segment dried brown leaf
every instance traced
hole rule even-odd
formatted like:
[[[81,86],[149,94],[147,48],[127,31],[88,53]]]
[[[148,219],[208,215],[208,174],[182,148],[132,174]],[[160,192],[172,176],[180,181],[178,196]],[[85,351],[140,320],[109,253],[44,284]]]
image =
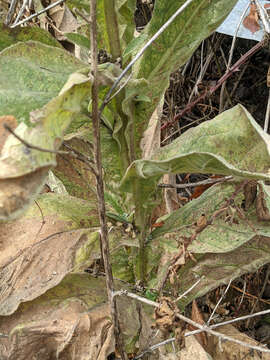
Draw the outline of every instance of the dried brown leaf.
[[[204,349],[197,340],[195,336],[192,335],[185,338],[185,348],[181,350],[181,352],[179,356],[179,359],[184,360],[195,360],[193,359],[200,360],[209,360],[213,359],[210,356]]]
[[[270,213],[266,203],[264,192],[261,184],[258,184],[259,188],[259,192],[256,199],[256,212],[258,219],[258,220],[265,221],[270,221]]]
[[[247,211],[254,202],[256,198],[257,194],[257,181],[253,180],[251,180],[247,182],[244,187],[245,205],[245,210]]]
[[[34,300],[21,305],[15,313],[7,317],[0,317],[0,333],[9,334],[9,337],[0,340],[0,359],[19,360],[42,359],[77,360],[106,360],[110,354],[115,352],[114,336],[109,307],[106,303],[107,297],[105,279],[92,277],[88,274],[74,273],[66,276],[60,284]],[[144,312],[142,305],[125,297],[117,297],[117,303],[121,330],[128,353],[139,353],[149,346],[155,330],[151,330],[152,319]],[[116,289],[123,288],[123,284],[115,281]]]
[[[256,5],[251,3],[250,6],[250,12],[248,16],[246,16],[243,22],[243,25],[253,33],[254,33],[259,30],[260,30],[260,26],[258,22],[258,16],[257,12]]]
[[[198,307],[196,300],[193,300],[192,305],[192,310],[191,319],[197,323],[204,325],[204,323],[205,323],[202,315]],[[207,344],[207,337],[206,333],[202,332],[200,333],[195,335],[196,338],[199,343],[205,348],[206,348]],[[196,328],[191,325],[189,325],[190,330],[195,330]]]
[[[230,360],[238,359],[253,360],[270,360],[270,354],[266,353],[260,353],[256,351],[252,351],[248,348],[232,342],[225,341],[221,343],[217,337],[209,335],[209,352],[215,360],[225,360],[223,359]],[[224,334],[234,338],[242,341],[251,345],[259,345],[259,343],[249,337],[245,334],[239,332],[236,328],[231,325],[226,325],[219,328],[218,331]]]
[[[71,197],[65,197],[47,192],[38,201],[39,207],[35,204],[21,220],[0,224],[0,242],[1,246],[0,259],[0,314],[5,315],[12,314],[22,302],[34,299],[59,283],[67,273],[90,265],[92,260],[99,255],[99,234],[91,229],[88,221],[92,218],[94,227],[98,225],[96,210],[87,205],[87,202]],[[72,210],[74,205],[80,207],[80,212],[75,219],[67,212]],[[66,213],[62,210],[64,205]],[[84,218],[88,216],[89,220]]]
[[[7,138],[10,134],[4,127],[4,124],[7,124],[13,131],[17,126],[17,121],[15,117],[13,116],[8,115],[6,116],[1,116],[0,119],[0,154],[2,149],[2,148]]]
[[[53,21],[55,22],[56,28],[61,31],[59,33],[56,29],[56,38],[59,40],[64,40],[65,38],[62,34],[66,32],[71,32],[75,31],[78,27],[79,26],[78,22],[72,13],[69,9],[68,6],[62,4],[56,6],[50,10],[49,11],[50,16]]]
[[[96,306],[91,299],[95,299],[99,301],[106,300],[106,293],[103,280],[97,279],[87,279],[87,276],[77,274],[67,277],[65,285],[57,287],[44,295],[37,300],[22,306],[12,315],[8,317],[0,317],[0,326],[1,332],[10,334],[9,338],[3,339],[0,345],[0,358],[12,360],[43,359],[92,359],[105,360],[110,353],[114,352],[114,345],[113,330],[111,325],[109,305],[105,304]],[[82,299],[75,297],[84,294]]]
[[[49,167],[45,167],[23,176],[10,178],[0,179],[0,220],[11,220],[18,216],[32,203],[32,199],[37,196],[43,185],[48,173]]]
[[[169,333],[170,332],[174,329],[176,320],[176,316],[175,316],[178,311],[178,309],[174,302],[168,297],[162,297],[160,300],[160,305],[159,307],[155,309],[155,313],[156,325],[161,332],[165,334]]]

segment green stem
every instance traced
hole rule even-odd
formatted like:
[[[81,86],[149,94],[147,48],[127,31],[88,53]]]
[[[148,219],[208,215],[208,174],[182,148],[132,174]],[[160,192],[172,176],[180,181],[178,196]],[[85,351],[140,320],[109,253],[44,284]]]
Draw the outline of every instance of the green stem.
[[[115,61],[120,58],[121,60],[122,56],[120,41],[118,26],[117,14],[115,8],[115,0],[103,0],[104,2],[104,13],[105,17],[107,34],[109,39],[109,43],[111,55],[112,55],[113,61]]]

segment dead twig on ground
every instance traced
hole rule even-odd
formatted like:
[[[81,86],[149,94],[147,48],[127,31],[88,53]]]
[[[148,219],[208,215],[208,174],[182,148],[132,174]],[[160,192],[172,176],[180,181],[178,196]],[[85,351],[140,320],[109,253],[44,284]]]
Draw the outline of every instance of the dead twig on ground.
[[[231,176],[226,176],[226,177],[214,179],[208,179],[201,181],[193,183],[181,184],[174,184],[176,185],[170,184],[159,184],[158,186],[162,188],[170,188],[185,189],[190,187],[194,187],[203,185],[219,183],[226,182],[233,179],[233,177]]]
[[[262,352],[270,353],[270,349],[260,346],[252,345],[231,337],[219,332],[212,330],[213,327],[221,326],[221,323],[208,327],[209,326],[199,324],[183,315],[179,313],[175,314],[176,317],[181,320],[199,329],[203,332],[206,332],[217,337],[221,340],[225,340],[233,342],[245,347]],[[144,298],[138,295],[121,290],[122,291],[116,291],[113,295],[114,297],[119,296],[127,296],[134,299],[147,304],[156,308],[157,308],[161,305],[159,303]],[[134,360],[143,357],[140,355],[136,357],[135,356]],[[166,343],[173,341],[172,339],[168,339]],[[270,310],[266,310],[269,314]],[[194,334],[193,330],[192,334]],[[187,334],[191,335],[191,333]]]
[[[239,30],[244,18],[247,11],[250,5],[249,3],[248,3],[241,16],[234,35],[231,46],[229,56],[228,62],[226,66],[226,73],[229,71],[232,61],[235,45],[237,37]],[[224,107],[223,105],[224,101],[224,92],[226,84],[226,79],[222,85],[220,95],[220,100],[219,113],[221,113],[223,111]]]
[[[187,105],[179,114],[176,114],[173,120],[164,124],[161,128],[161,130],[163,130],[174,124],[174,122],[178,121],[183,115],[187,113],[197,104],[208,96],[212,95],[234,72],[238,71],[240,66],[244,64],[247,60],[248,59],[263,47],[265,46],[265,40],[262,40],[262,41],[258,43],[254,46],[239,59],[217,82],[215,86],[211,87],[209,90],[205,91],[202,95],[192,102],[188,104]]]
[[[11,1],[8,13],[5,21],[5,25],[9,25],[16,10],[17,5],[19,1],[20,0],[11,0]]]

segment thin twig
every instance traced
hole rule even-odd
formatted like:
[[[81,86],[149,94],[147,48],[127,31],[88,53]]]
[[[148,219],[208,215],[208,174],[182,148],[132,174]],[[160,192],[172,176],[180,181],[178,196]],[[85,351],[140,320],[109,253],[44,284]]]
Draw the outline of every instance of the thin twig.
[[[266,310],[252,314],[247,315],[233,319],[229,320],[209,326],[210,329],[212,329],[226,325],[241,321],[251,318],[259,316],[268,314],[270,313],[270,309]],[[194,330],[185,334],[185,336],[188,336],[200,333],[203,330],[196,329],[198,330]]]
[[[10,28],[14,28],[27,22],[47,11],[51,9],[65,1],[66,0],[58,0],[57,2],[53,3],[45,8],[34,14],[15,24],[16,25],[11,25]]]
[[[212,184],[229,181],[230,180],[234,178],[231,176],[226,176],[226,177],[214,179],[208,179],[201,181],[193,183],[183,184],[174,184],[176,185],[170,184],[159,184],[158,186],[162,188],[170,188],[185,189],[191,187],[195,187],[203,185]]]
[[[240,301],[237,307],[237,311],[239,311],[241,306],[244,299],[246,290],[247,282],[248,281],[244,280],[243,291],[242,295],[241,296]]]
[[[76,14],[76,15],[80,16],[83,20],[85,20],[87,24],[90,24],[90,21],[79,9],[75,8],[74,11]]]
[[[266,285],[267,285],[270,273],[270,264],[268,264],[266,273],[264,283],[261,289],[258,297],[254,303],[254,304],[251,310],[251,314],[253,314],[253,312],[254,312],[259,301],[262,297],[265,290]],[[249,318],[246,324],[247,328],[248,327],[250,322],[250,318]]]
[[[98,209],[100,225],[101,248],[106,276],[106,282],[108,298],[110,306],[112,321],[114,330],[115,346],[120,355],[122,360],[126,360],[127,357],[124,351],[124,348],[120,330],[120,326],[118,316],[116,300],[113,296],[114,287],[109,248],[108,231],[106,219],[106,214],[104,192],[103,172],[102,165],[101,145],[100,136],[100,118],[98,106],[98,90],[99,86],[98,79],[98,66],[97,29],[97,11],[96,0],[90,0],[90,29],[91,63],[93,77],[92,92],[92,112],[93,134],[94,157],[96,168],[96,183],[98,203]]]
[[[5,21],[5,25],[9,25],[15,12],[17,5],[19,0],[11,0],[10,7]]]
[[[143,54],[146,50],[166,29],[175,19],[179,14],[185,10],[185,8],[194,0],[188,0],[173,14],[163,26],[161,26],[159,30],[153,35],[151,39],[147,41],[147,42],[130,63],[126,67],[115,81],[105,97],[101,105],[99,110],[101,115],[105,107],[108,103],[114,90],[120,82],[124,76],[125,76],[135,63]]]
[[[254,346],[239,340],[218,332],[212,330],[212,327],[207,327],[209,326],[199,324],[183,315],[179,313],[175,314],[175,316],[179,319],[199,329],[204,332],[206,332],[217,337],[222,340],[225,340],[233,342],[248,348],[263,352],[270,353],[270,349],[264,348],[260,346]],[[139,301],[150,305],[157,308],[161,305],[157,302],[151,301],[140,296],[132,293],[126,292],[128,291],[122,290],[123,291],[118,291],[114,292],[113,296],[127,296],[135,299]]]
[[[243,21],[245,15],[250,5],[250,3],[248,3],[241,16],[235,32],[234,35],[230,49],[228,62],[226,68],[226,72],[228,72],[230,68],[232,62],[233,54],[237,37],[240,27]],[[223,106],[224,92],[226,84],[226,81],[223,82],[220,94],[220,103],[219,112],[222,112],[223,110]]]
[[[205,91],[202,95],[192,102],[188,104],[187,105],[180,113],[176,114],[173,120],[166,123],[161,127],[161,131],[167,128],[172,125],[175,121],[179,120],[182,116],[188,112],[197,104],[203,100],[206,96],[210,96],[211,95],[222,85],[224,81],[228,79],[234,72],[238,71],[239,67],[247,61],[247,59],[253,55],[263,47],[265,46],[265,40],[262,40],[262,41],[253,46],[250,50],[243,55],[229,70],[229,71],[224,74],[217,82],[215,86],[211,87],[209,90]]]
[[[213,49],[211,49],[211,51],[209,55],[207,57],[205,62],[203,66],[201,66],[201,70],[199,75],[193,88],[189,97],[189,100],[187,101],[191,101],[195,92],[196,95],[198,95],[198,86],[201,82],[205,74],[212,59],[214,54]],[[202,63],[202,60],[201,61]]]
[[[256,6],[260,16],[260,19],[262,22],[264,30],[266,33],[270,34],[270,27],[269,16],[266,10],[258,0],[255,0]]]
[[[234,285],[232,285],[233,288],[242,294],[244,293],[245,296],[249,298],[255,299],[255,301],[258,297],[249,293],[245,291],[244,291],[238,287]],[[270,301],[268,300],[267,300],[260,298],[259,301],[266,304],[270,305]]]
[[[265,114],[264,130],[266,132],[268,132],[269,123],[270,111],[270,89],[269,87],[269,92],[267,105],[266,116]]]
[[[184,297],[196,287],[204,277],[203,275],[202,277],[197,280],[197,282],[196,282],[188,289],[175,300],[174,302],[177,302]]]
[[[22,143],[27,147],[33,149],[43,152],[46,152],[61,155],[66,155],[71,156],[75,158],[80,161],[84,162],[95,175],[96,173],[94,167],[90,164],[94,162],[93,161],[84,155],[72,148],[70,152],[58,150],[54,150],[42,148],[38,146],[34,145],[31,144],[24,139],[18,135],[6,124],[3,124],[4,128],[8,131]],[[69,147],[66,143],[64,146]]]
[[[132,77],[132,73],[131,75],[130,73],[128,77],[118,90],[109,98],[108,102],[110,102],[116,95],[117,97],[117,95],[127,84],[131,78]]]
[[[23,13],[29,1],[30,0],[24,0],[22,7],[21,7],[17,16],[13,25],[12,26],[17,24]]]
[[[78,160],[86,164],[88,168],[92,171],[95,176],[97,175],[96,169],[95,169],[93,165],[94,165],[94,161],[88,157],[78,151],[67,144],[65,143],[63,143],[63,146],[68,148],[71,151],[66,153],[76,158]]]
[[[43,152],[46,152],[56,154],[68,155],[69,153],[69,152],[54,150],[42,148],[38,146],[34,145],[31,144],[24,139],[18,135],[5,123],[4,122],[3,127],[9,132],[16,138],[24,145],[28,148],[36,150]]]
[[[177,339],[174,337],[169,339],[168,339],[154,345],[153,345],[131,360],[136,360],[141,359],[145,355],[152,352],[158,348],[167,344],[175,341]]]
[[[207,322],[207,326],[209,326],[211,321],[213,318],[218,307],[225,296],[231,285],[232,280],[231,278],[225,290],[222,295],[219,299],[210,316]]]
[[[236,90],[237,89],[240,82],[248,66],[248,63],[247,63],[245,64],[244,64],[243,68],[240,73],[237,79],[234,83],[233,88],[230,93],[231,94],[231,98],[233,98],[234,95]],[[225,101],[224,109],[226,109],[228,105],[229,101],[228,98],[226,102]]]
[[[42,229],[45,224],[45,219],[43,213],[43,212],[40,206],[36,200],[34,200],[34,201],[40,212],[42,219],[42,223],[40,228],[38,232],[37,233],[35,238],[37,239],[39,235],[40,234]]]
[[[215,328],[234,323],[240,321],[245,320],[248,318],[264,315],[270,313],[270,310],[267,310],[249,315],[230,320],[220,323],[212,325],[208,328],[212,329]],[[149,353],[162,346],[172,342],[177,341],[176,340],[175,336],[171,338],[156,344],[152,346],[147,349],[142,353],[134,358],[134,360],[136,360],[142,358],[145,354]],[[186,337],[198,334],[204,331],[203,330],[199,329],[184,333],[184,337]]]

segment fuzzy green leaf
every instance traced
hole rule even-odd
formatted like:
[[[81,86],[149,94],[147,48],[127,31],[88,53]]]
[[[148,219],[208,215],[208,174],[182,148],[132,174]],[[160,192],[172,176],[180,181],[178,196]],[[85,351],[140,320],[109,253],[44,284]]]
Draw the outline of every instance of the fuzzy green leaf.
[[[146,102],[141,102],[134,105],[132,118],[130,120],[135,127],[134,132],[135,140],[134,138],[136,152],[140,154],[140,143],[142,135],[148,124],[150,117],[158,104],[164,92],[169,85],[169,78],[172,72],[181,66],[184,65],[202,41],[212,33],[226,17],[232,9],[237,0],[195,0],[178,16],[174,20],[170,25],[154,42],[144,53],[134,66],[133,73],[133,79],[146,79],[149,85],[137,90],[137,95],[145,95],[151,100],[150,104]],[[177,10],[180,6],[184,4],[186,0],[156,0],[151,21],[136,40],[137,47],[138,52],[146,43]],[[137,89],[133,89],[135,98]],[[142,36],[145,41],[139,41]]]
[[[0,115],[14,115],[19,122],[28,120],[30,111],[41,107],[47,103],[56,96],[67,80],[70,74],[86,66],[85,64],[74,57],[63,49],[58,48],[46,45],[33,41],[29,41],[25,43],[18,43],[5,49],[0,52]]]
[[[38,27],[21,27],[11,28],[7,26],[0,22],[0,51],[18,42],[25,42],[30,40],[34,41],[38,41],[44,44],[60,48],[62,49],[62,47],[58,41],[47,31]]]
[[[270,154],[269,141],[270,137],[263,131],[244,107],[239,104],[233,108],[221,114],[214,119],[189,130],[170,144],[162,148],[154,154],[151,160],[138,160],[132,163],[126,173],[122,183],[122,189],[128,191],[132,191],[132,186],[136,183],[139,188],[140,204],[145,210],[149,207],[156,194],[156,186],[161,176],[167,173],[211,173],[225,175],[232,175],[236,177],[250,179],[270,179]]]

